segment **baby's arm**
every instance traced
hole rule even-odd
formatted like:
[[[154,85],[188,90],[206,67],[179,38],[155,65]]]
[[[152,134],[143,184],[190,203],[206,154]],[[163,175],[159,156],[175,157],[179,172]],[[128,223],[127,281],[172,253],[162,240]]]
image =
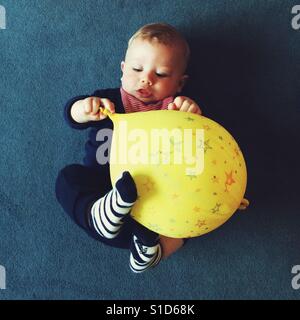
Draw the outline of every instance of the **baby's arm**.
[[[187,97],[183,96],[179,96],[175,98],[173,102],[168,105],[168,109],[171,110],[177,110],[181,111],[190,112],[198,114],[201,114],[202,112],[198,104],[193,100]]]
[[[70,112],[72,119],[78,123],[85,123],[91,121],[98,121],[103,119],[108,116],[99,111],[101,106],[113,113],[115,112],[115,105],[108,99],[96,97],[89,97],[84,99],[76,101],[72,106]]]

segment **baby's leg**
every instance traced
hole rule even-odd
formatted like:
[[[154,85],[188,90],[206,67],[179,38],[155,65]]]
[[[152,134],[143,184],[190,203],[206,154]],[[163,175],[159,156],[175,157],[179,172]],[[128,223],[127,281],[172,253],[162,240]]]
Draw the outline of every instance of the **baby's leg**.
[[[90,222],[93,226],[99,235],[107,239],[112,239],[116,237],[119,233],[124,219],[129,213],[137,198],[137,192],[135,184],[129,172],[124,172],[120,178],[117,181],[114,188],[104,196],[99,199],[92,205],[89,217]]]
[[[60,171],[56,180],[55,189],[57,199],[64,210],[73,221],[83,229],[88,235],[97,240],[114,247],[129,249],[132,237],[130,227],[127,221],[130,218],[128,214],[124,219],[124,224],[118,234],[118,236],[112,239],[106,239],[97,232],[92,221],[91,209],[94,203],[107,194],[113,187],[111,184],[110,179],[109,166],[100,166],[96,168],[87,167],[79,164],[73,164],[67,166]]]

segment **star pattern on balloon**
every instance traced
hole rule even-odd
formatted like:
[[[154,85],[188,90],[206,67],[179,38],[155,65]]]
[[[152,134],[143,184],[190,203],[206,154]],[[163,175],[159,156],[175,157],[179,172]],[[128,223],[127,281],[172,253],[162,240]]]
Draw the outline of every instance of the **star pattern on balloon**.
[[[208,150],[213,148],[208,144],[210,143],[209,139],[207,140],[205,140],[204,145],[204,151],[206,154],[207,149]]]
[[[235,183],[235,180],[233,178],[233,174],[232,169],[229,173],[225,172],[226,176],[225,186],[225,190],[228,191],[228,186],[230,186]]]
[[[146,182],[142,184],[146,191],[149,192],[154,188],[154,182],[148,179],[147,180]]]
[[[191,117],[186,117],[185,119],[190,122],[195,121],[195,119]]]
[[[197,206],[196,205],[193,209],[194,212],[196,213],[200,213],[201,212],[201,208]]]
[[[205,225],[206,225],[206,220],[198,220],[196,224],[194,225],[200,228]]]
[[[235,146],[234,151],[236,156],[239,156],[239,152],[240,152],[238,148],[236,147]]]
[[[198,140],[197,143],[197,149],[202,150],[203,148],[205,152],[205,142],[204,144],[202,139],[200,140]]]
[[[185,175],[190,178],[190,180],[196,179],[197,177],[197,175],[192,173],[187,174]]]
[[[220,208],[222,204],[220,203],[216,203],[215,207],[211,209],[211,211],[214,215],[215,214],[220,212]]]
[[[175,200],[179,198],[179,194],[175,193],[172,194],[172,199]]]

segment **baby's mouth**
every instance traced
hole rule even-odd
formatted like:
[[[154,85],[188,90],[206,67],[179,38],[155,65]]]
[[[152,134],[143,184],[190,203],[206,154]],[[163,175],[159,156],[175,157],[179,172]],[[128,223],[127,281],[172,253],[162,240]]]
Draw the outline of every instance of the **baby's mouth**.
[[[152,95],[151,91],[150,91],[146,89],[138,89],[137,91],[140,97],[141,96],[143,98],[147,98],[151,96]]]

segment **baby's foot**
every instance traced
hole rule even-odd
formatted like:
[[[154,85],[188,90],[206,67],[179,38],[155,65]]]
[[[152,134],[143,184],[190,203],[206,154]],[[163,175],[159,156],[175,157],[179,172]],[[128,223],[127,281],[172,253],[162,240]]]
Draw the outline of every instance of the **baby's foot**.
[[[115,184],[115,187],[120,195],[123,201],[127,203],[134,203],[137,199],[137,191],[135,183],[132,177],[128,171],[125,171]]]
[[[160,235],[160,242],[162,247],[163,255],[163,259],[168,257],[174,253],[181,248],[184,244],[184,239],[178,238],[173,238]]]
[[[144,272],[148,269],[157,265],[160,261],[162,256],[162,252],[161,247],[159,242],[150,246],[151,245],[147,245],[134,235],[133,234],[133,238],[130,250],[131,251],[130,256],[130,268],[133,272],[138,273]]]

